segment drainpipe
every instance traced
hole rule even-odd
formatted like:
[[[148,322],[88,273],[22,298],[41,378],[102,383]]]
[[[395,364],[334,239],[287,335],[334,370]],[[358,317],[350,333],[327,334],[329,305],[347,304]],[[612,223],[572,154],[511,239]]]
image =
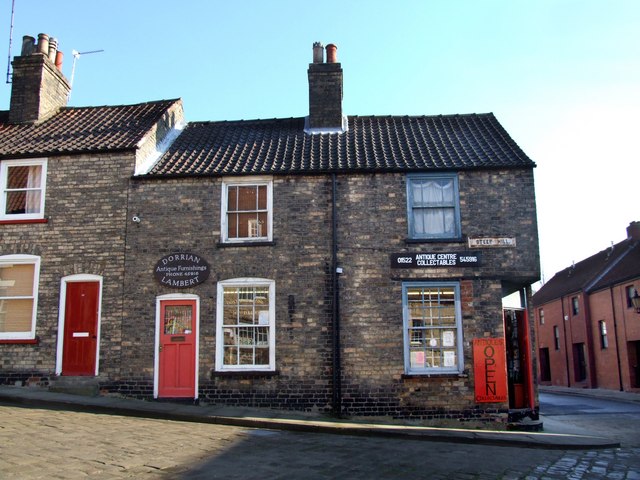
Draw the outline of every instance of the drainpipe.
[[[529,309],[528,300],[530,292],[530,287],[525,287],[520,291],[521,303],[524,307],[523,313],[524,333],[523,341],[525,344],[527,360],[525,367],[525,369],[527,380],[526,388],[529,406],[529,407],[533,412],[535,409],[534,386],[533,371],[532,358],[537,358],[537,351],[534,357],[532,346],[529,317]]]
[[[332,254],[331,269],[332,291],[333,296],[332,301],[332,315],[333,327],[332,331],[333,349],[333,380],[332,403],[333,413],[338,416],[341,414],[341,403],[342,399],[341,390],[340,328],[339,291],[337,254],[338,250],[337,225],[337,208],[336,204],[337,190],[337,181],[336,174],[332,173]]]
[[[610,287],[611,306],[612,310],[613,321],[615,341],[616,352],[618,373],[619,379],[619,387],[620,391],[624,391],[622,374],[620,353],[618,336],[616,312],[614,300],[614,296],[613,287]]]
[[[567,339],[566,322],[570,320],[566,319],[564,304],[564,298],[562,295],[561,299],[562,319],[563,330],[564,336],[565,356],[565,360],[567,379],[567,387],[571,387],[571,381],[569,359],[569,354],[567,344]]]
[[[586,329],[588,349],[589,349],[587,361],[589,369],[588,377],[590,388],[598,388],[597,371],[595,356],[595,349],[593,331],[593,325],[591,319],[591,314],[589,304],[589,296],[585,290],[582,290],[582,295],[584,307],[584,321]]]

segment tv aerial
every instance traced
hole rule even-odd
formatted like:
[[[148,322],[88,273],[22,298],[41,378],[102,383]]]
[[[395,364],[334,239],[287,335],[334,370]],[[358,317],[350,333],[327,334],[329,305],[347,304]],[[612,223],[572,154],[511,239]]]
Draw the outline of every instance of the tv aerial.
[[[80,52],[74,49],[72,52],[73,59],[70,80],[70,90],[69,94],[68,99],[70,98],[75,76],[76,63],[80,56],[85,55],[99,53],[104,52],[103,49],[88,51]]]
[[[11,11],[11,17],[9,35],[8,59],[7,68],[6,83],[8,84],[12,83],[11,60],[12,39],[13,35],[14,19],[15,4],[15,0],[12,0]]]

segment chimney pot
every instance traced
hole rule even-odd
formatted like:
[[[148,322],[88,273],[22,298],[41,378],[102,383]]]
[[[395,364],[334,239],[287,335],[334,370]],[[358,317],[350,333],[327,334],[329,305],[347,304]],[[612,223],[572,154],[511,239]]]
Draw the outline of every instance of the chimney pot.
[[[51,61],[55,62],[58,43],[57,39],[53,37],[50,37],[49,40],[48,56]]]
[[[31,36],[27,35],[26,34],[23,38],[21,53],[21,56],[26,56],[30,55],[34,52],[35,46],[35,38]]]
[[[322,43],[320,42],[314,42],[313,47],[313,63],[315,64],[319,64],[324,63],[324,47]]]
[[[640,240],[640,221],[632,221],[627,228],[627,237],[630,239],[636,240]]]
[[[62,72],[63,56],[63,52],[57,50],[55,60],[55,65],[57,69],[61,72]]]
[[[337,60],[337,46],[333,44],[330,44],[326,46],[327,58],[327,63],[338,63]]]
[[[47,34],[41,33],[38,36],[37,52],[40,53],[45,54],[43,55],[48,56],[49,52],[49,37]]]

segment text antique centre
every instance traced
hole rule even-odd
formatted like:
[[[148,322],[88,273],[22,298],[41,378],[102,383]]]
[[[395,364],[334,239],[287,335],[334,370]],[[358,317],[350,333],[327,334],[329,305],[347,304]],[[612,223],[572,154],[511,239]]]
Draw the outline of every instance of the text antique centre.
[[[391,268],[412,268],[447,267],[472,267],[480,265],[481,257],[480,252],[441,252],[439,253],[429,252],[423,253],[403,253],[391,254]]]

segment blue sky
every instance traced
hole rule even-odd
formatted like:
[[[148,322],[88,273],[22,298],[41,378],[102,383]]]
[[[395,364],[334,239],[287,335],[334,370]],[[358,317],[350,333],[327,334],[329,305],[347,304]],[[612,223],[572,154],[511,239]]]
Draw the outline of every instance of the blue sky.
[[[124,104],[182,97],[187,120],[222,120],[306,116],[308,108],[307,70],[314,41],[336,44],[344,72],[344,111],[350,115],[420,115],[493,112],[514,139],[538,165],[535,172],[542,268],[547,280],[557,271],[625,238],[628,223],[640,219],[638,123],[640,108],[640,1],[634,0],[368,0],[326,0],[321,2],[285,0],[128,0],[91,1],[85,0],[15,0],[12,56],[19,54],[22,36],[44,32],[57,38],[65,55],[63,71],[70,78],[74,51],[105,50],[101,53],[82,55],[77,61],[71,102],[73,106]],[[11,0],[0,0],[0,50],[4,77],[7,69]],[[3,83],[0,109],[8,109],[11,86]]]

